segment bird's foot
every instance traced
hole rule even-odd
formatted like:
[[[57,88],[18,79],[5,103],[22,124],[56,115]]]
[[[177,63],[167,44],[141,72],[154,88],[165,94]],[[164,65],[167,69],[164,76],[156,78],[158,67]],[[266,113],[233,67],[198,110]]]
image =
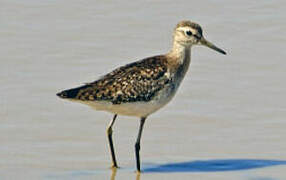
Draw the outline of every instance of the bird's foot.
[[[114,170],[120,168],[119,166],[113,164],[110,168],[110,169]]]

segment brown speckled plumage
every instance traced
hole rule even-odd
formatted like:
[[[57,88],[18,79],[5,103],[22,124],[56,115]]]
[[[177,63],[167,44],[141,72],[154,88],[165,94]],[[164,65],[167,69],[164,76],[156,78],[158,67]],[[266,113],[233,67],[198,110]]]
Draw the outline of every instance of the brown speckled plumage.
[[[192,27],[192,28],[197,30],[200,34],[201,35],[203,35],[203,32],[201,26],[199,24],[189,21],[182,21],[178,23],[176,27],[176,28],[183,27]]]
[[[88,101],[108,101],[114,104],[119,104],[127,102],[145,101],[149,101],[155,96],[157,92],[161,90],[170,80],[167,75],[167,70],[168,66],[167,61],[165,56],[155,56],[138,61],[118,68],[99,79],[91,83],[85,85],[78,88],[67,90],[61,92],[61,96],[65,98],[70,98],[75,100]]]
[[[97,80],[80,87],[63,91],[57,94],[59,97],[76,101],[87,105],[95,109],[109,112],[115,114],[107,129],[107,133],[110,149],[112,161],[112,168],[118,168],[112,138],[112,127],[118,115],[132,116],[140,118],[140,124],[135,146],[135,152],[137,171],[140,172],[140,142],[144,124],[147,117],[161,108],[171,101],[185,76],[191,61],[191,47],[194,45],[204,45],[223,54],[227,53],[206,40],[203,36],[201,27],[196,23],[189,21],[180,21],[174,30],[172,49],[167,53],[163,55],[147,58],[118,68]]]

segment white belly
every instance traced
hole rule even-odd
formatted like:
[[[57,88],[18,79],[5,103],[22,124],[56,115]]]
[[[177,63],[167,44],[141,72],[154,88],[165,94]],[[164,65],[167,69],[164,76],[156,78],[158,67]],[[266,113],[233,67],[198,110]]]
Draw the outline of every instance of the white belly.
[[[127,103],[129,102],[118,104],[112,104],[111,102],[103,101],[80,101],[74,100],[77,102],[79,102],[87,105],[98,111],[105,111],[120,115],[130,116],[141,117],[146,117],[151,114],[155,112],[167,104],[173,97],[177,88],[173,89],[167,88],[165,88],[158,93],[156,97],[155,97],[150,101],[143,101],[133,102]]]
[[[96,110],[107,111],[116,114],[130,116],[142,117],[146,117],[159,109],[165,105],[154,102],[150,101],[151,102],[137,102],[127,103],[117,104],[113,104],[109,102],[92,102],[86,103],[90,106]]]

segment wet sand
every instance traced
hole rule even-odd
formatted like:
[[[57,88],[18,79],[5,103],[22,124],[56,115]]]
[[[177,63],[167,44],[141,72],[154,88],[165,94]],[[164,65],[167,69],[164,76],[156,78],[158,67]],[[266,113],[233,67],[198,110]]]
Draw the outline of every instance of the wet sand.
[[[286,143],[286,113],[285,52],[286,32],[285,1],[242,1],[232,2],[224,0],[196,2],[188,1],[124,2],[66,1],[2,0],[0,10],[1,29],[0,90],[0,179],[174,179],[195,179],[270,180],[285,179]],[[193,47],[192,52],[192,61],[190,69],[174,100],[164,108],[147,119],[142,139],[141,154],[144,174],[136,178],[135,167],[134,145],[139,123],[137,118],[119,116],[114,129],[114,137],[116,152],[120,168],[115,175],[109,168],[111,162],[105,129],[113,115],[103,112],[96,112],[88,107],[59,99],[55,95],[58,91],[90,82],[118,66],[146,57],[167,52],[171,45],[171,34],[176,23],[183,19],[189,19],[200,23],[204,30],[205,37],[228,52],[227,57],[204,47]]]

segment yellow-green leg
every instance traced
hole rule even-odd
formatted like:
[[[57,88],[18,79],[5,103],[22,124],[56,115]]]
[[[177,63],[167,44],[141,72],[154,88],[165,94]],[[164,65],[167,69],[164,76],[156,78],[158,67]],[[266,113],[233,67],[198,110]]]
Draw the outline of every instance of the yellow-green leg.
[[[117,114],[115,114],[107,129],[107,134],[110,148],[112,160],[112,168],[118,168],[117,162],[116,160],[114,148],[113,144],[112,135],[113,132],[112,127],[114,123],[117,116]]]
[[[136,159],[137,171],[139,174],[141,170],[140,167],[140,153],[139,155],[140,147],[141,136],[142,134],[143,128],[146,118],[144,117],[142,117],[140,122],[140,126],[137,138],[135,145],[135,153]]]

